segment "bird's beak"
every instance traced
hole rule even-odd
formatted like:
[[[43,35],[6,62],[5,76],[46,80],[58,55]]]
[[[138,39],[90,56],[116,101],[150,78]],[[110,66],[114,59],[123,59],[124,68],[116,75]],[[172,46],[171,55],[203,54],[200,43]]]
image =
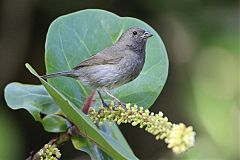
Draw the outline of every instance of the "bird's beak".
[[[148,31],[145,31],[143,35],[141,37],[146,39],[153,36],[153,34]]]

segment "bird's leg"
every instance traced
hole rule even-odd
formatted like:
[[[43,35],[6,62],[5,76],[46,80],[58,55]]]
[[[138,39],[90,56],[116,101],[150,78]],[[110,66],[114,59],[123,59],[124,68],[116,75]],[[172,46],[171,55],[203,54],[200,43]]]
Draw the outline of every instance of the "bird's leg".
[[[102,89],[106,94],[112,98],[119,104],[123,107],[125,108],[126,106],[126,104],[121,101],[110,93],[108,91],[106,88],[102,88]]]
[[[108,105],[103,99],[101,94],[99,90],[97,90],[97,92],[101,100],[103,107],[108,107]]]

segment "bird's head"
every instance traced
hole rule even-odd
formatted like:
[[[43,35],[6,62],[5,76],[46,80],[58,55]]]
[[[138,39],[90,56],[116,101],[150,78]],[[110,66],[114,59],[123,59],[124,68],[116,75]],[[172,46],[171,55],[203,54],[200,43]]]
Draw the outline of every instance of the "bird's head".
[[[150,32],[140,28],[130,28],[126,30],[121,36],[119,40],[122,43],[126,44],[127,46],[138,47],[145,47],[146,42],[148,38],[153,36]]]

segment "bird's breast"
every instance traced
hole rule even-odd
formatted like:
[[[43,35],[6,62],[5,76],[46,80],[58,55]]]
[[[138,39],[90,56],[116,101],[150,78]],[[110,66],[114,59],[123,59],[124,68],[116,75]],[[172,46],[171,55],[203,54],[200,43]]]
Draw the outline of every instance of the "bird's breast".
[[[143,67],[145,61],[145,57],[144,56],[140,56],[135,54],[135,55],[130,56],[125,58],[124,59],[119,65],[118,67],[119,71],[119,74],[121,74],[121,79],[120,83],[123,84],[127,83],[135,79],[140,73]]]

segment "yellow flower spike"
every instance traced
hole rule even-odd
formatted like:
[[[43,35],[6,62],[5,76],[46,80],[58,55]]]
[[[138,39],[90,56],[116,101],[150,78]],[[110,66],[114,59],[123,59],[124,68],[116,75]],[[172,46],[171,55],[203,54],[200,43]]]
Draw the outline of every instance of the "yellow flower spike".
[[[185,151],[189,148],[193,146],[194,146],[195,140],[195,133],[192,129],[192,127],[187,127],[183,124],[181,123],[179,124],[174,124],[171,130],[169,135],[166,140],[166,143],[168,143],[168,148],[172,148],[173,152],[177,153],[177,154],[181,153]]]
[[[58,160],[61,156],[60,150],[54,145],[46,144],[45,144],[43,148],[39,150],[38,154],[39,154],[41,160]]]
[[[140,128],[145,128],[145,130],[155,136],[156,140],[165,139],[165,141],[168,145],[168,148],[171,148],[174,153],[181,153],[185,151],[194,145],[195,137],[195,133],[192,127],[186,127],[183,123],[177,124],[173,124],[169,122],[167,117],[163,117],[163,113],[161,112],[155,114],[147,109],[145,111],[143,107],[137,107],[137,105],[131,105],[130,103],[126,104],[126,108],[122,108],[122,106],[112,107],[115,104],[112,102],[109,108],[100,107],[98,112],[93,109],[89,108],[89,116],[92,120],[95,123],[99,122],[100,126],[104,120],[111,120],[117,122],[117,124],[126,123],[130,123],[134,126],[139,125]]]

